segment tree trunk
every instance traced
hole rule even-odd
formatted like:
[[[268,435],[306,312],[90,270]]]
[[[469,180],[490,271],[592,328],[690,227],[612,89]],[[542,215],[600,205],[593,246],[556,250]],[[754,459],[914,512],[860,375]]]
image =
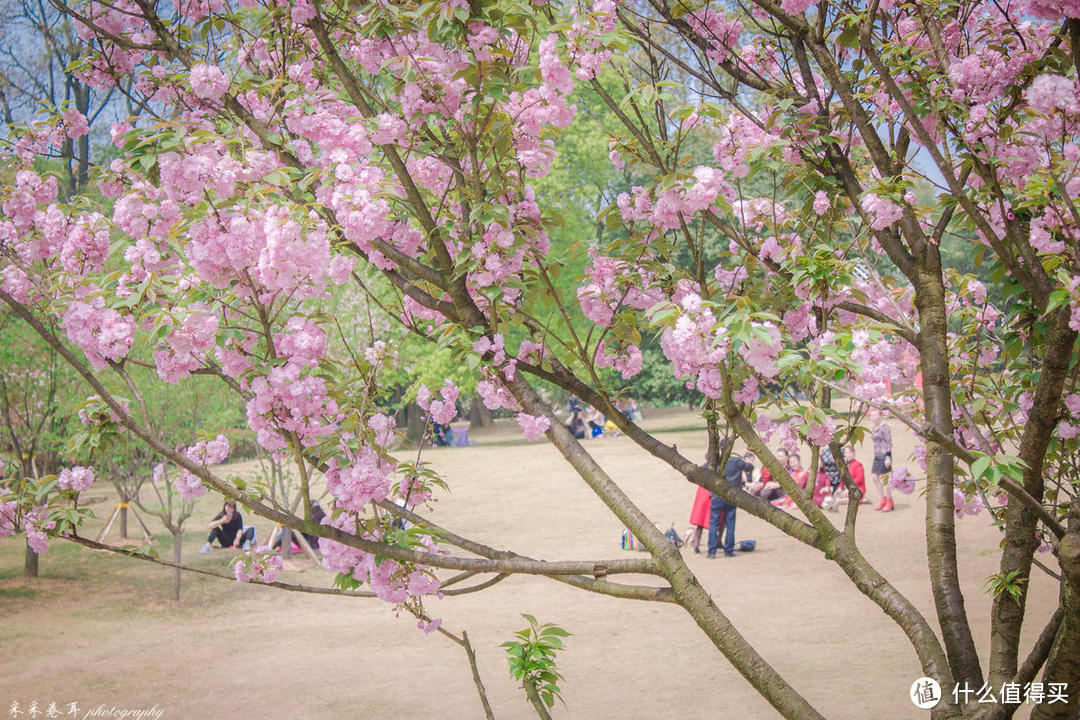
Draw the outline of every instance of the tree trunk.
[[[470,430],[474,430],[489,427],[493,425],[493,420],[490,412],[483,404],[479,398],[474,398],[471,403],[468,418],[470,422]]]
[[[955,681],[980,686],[983,678],[968,619],[959,580],[954,513],[954,457],[939,443],[929,440],[926,444],[927,497],[925,526],[931,586],[946,651]],[[940,257],[929,249],[921,259],[914,299],[922,328],[918,336],[926,422],[945,437],[953,435],[952,411],[944,286],[941,277]]]
[[[408,439],[414,441],[420,439],[423,434],[424,426],[423,410],[415,403],[410,403],[407,407],[406,416],[407,423],[406,432]]]
[[[182,557],[182,544],[183,530],[177,529],[172,532],[173,540],[173,562],[180,565]],[[182,571],[179,567],[174,568],[173,585],[173,600],[180,601]]]
[[[120,507],[120,532],[121,538],[126,539],[128,538],[128,507]],[[127,503],[126,499],[121,502]]]
[[[1005,511],[1006,520],[1000,567],[1001,574],[1020,573],[1019,594],[1015,599],[1003,593],[994,600],[991,618],[991,657],[989,677],[991,684],[1009,680],[1017,671],[1021,629],[1026,609],[1027,592],[1033,556],[1039,544],[1036,534],[1039,519],[1022,502],[1010,502]],[[1041,502],[1045,492],[1043,473],[1046,452],[1059,418],[1059,405],[1077,334],[1069,328],[1070,310],[1066,306],[1054,312],[1047,336],[1046,349],[1034,398],[1017,454],[1026,464],[1023,474],[1024,491]]]
[[[38,577],[39,567],[38,555],[32,550],[28,542],[27,541],[25,549],[24,570],[24,577]]]
[[[1063,571],[1061,602],[1063,618],[1055,643],[1047,660],[1043,680],[1045,690],[1052,694],[1050,684],[1064,685],[1068,701],[1049,703],[1050,697],[1036,707],[1031,720],[1077,720],[1080,716],[1080,514],[1074,514],[1075,519],[1071,518],[1070,531],[1061,540],[1058,547],[1059,561]]]
[[[528,680],[526,680],[523,685],[528,699],[533,706],[538,716],[543,720],[552,720],[551,716],[536,690],[535,684]]]

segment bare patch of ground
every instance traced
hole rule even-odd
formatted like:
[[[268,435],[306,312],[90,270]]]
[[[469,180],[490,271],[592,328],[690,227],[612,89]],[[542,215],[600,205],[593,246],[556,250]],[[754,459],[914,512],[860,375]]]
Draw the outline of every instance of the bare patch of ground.
[[[22,541],[9,538],[0,541],[0,706],[78,702],[83,712],[98,706],[163,709],[165,718],[446,718],[483,717],[463,653],[443,637],[418,632],[415,621],[374,600],[314,596],[185,575],[183,602],[170,601],[171,570],[55,542],[53,551],[41,558],[42,578],[22,580]],[[468,630],[498,719],[534,717],[510,678],[499,645],[525,624],[519,613],[526,612],[573,632],[559,661],[566,708],[556,707],[556,717],[649,719],[735,713],[741,720],[772,718],[776,715],[679,608],[596,596],[542,578],[511,578],[483,593],[428,602],[429,611],[453,630]],[[829,718],[925,718],[908,700],[909,685],[921,674],[912,649],[897,626],[817,553],[742,512],[736,534],[758,542],[756,552],[713,562],[687,551],[687,561],[722,609],[760,652]],[[435,503],[434,520],[484,542],[543,559],[602,559],[629,555],[619,549],[620,525],[547,443],[522,444],[517,433],[501,428],[473,448],[432,450],[428,455],[453,489]],[[883,515],[864,505],[857,528],[861,546],[889,579],[932,618],[923,533],[923,499],[914,495],[897,497],[897,511]],[[694,488],[624,438],[588,440],[597,459],[658,524],[685,532]],[[990,598],[981,590],[985,577],[997,571],[999,533],[985,515],[958,521],[961,570],[968,610],[982,651],[988,644]],[[227,571],[230,552],[199,555],[205,525],[220,506],[211,498],[202,502],[184,540],[185,562]],[[700,420],[681,412],[649,421],[691,458],[704,456],[701,433],[687,431]],[[1055,585],[1043,576],[1034,577],[1024,640],[1029,646],[1054,605]],[[284,579],[311,585],[329,585],[330,573],[297,560]],[[898,465],[911,451],[912,438],[894,425]],[[111,497],[94,507],[100,519],[108,516]],[[163,536],[162,556],[171,557],[170,540]],[[870,446],[863,447],[859,458],[869,467]],[[255,520],[261,538],[272,528]]]

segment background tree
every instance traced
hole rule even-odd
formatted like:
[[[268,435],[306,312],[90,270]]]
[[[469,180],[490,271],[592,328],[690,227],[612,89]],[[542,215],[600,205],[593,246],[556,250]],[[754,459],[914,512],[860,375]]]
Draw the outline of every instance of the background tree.
[[[109,479],[117,491],[122,538],[127,538],[127,505],[133,504],[145,513],[158,519],[172,539],[173,599],[180,600],[182,577],[182,545],[185,524],[195,510],[194,496],[184,485],[175,486],[161,457],[116,425],[116,416],[96,394],[83,402],[77,412],[82,428],[71,434],[70,443],[76,459],[95,466],[100,477]],[[219,393],[207,378],[196,378],[178,389],[161,385],[153,369],[134,366],[120,374],[125,383],[115,391],[132,399],[125,399],[125,407],[174,448],[205,448],[209,445],[227,454],[231,448],[225,433],[243,423],[242,408],[235,395]],[[268,489],[272,498],[285,487],[278,465],[272,463]]]
[[[65,194],[73,194],[89,188],[92,149],[109,139],[101,124],[111,124],[122,116],[138,114],[137,108],[124,108],[115,87],[94,88],[73,68],[88,51],[87,43],[77,34],[77,26],[55,4],[41,0],[4,0],[0,5],[0,108],[6,125],[29,119],[44,106],[72,111],[65,121],[80,129],[85,124],[86,132],[64,138],[53,154],[63,168]]]
[[[74,379],[69,368],[54,350],[46,344],[22,322],[7,312],[0,315],[0,416],[3,422],[3,453],[9,460],[5,465],[4,477],[10,483],[18,485],[30,480],[37,481],[58,471],[63,457],[70,411],[74,399],[71,394]],[[26,549],[24,572],[28,576],[38,576],[38,554],[28,542]]]

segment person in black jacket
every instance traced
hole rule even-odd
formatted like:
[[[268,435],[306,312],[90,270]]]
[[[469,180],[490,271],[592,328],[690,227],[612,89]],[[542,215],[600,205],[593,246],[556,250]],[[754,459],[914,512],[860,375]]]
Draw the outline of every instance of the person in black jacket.
[[[720,542],[720,530],[722,525],[725,531],[723,547],[724,557],[735,557],[735,519],[736,507],[714,493],[711,497],[708,549],[708,558],[715,558]],[[724,469],[725,480],[735,488],[742,488],[744,484],[752,478],[754,467],[752,463],[753,455],[746,452],[745,459],[733,454],[729,457]]]
[[[254,540],[254,528],[244,528],[242,517],[237,509],[235,501],[226,501],[221,512],[209,524],[210,531],[206,543],[200,551],[202,553],[209,553],[213,544],[216,540],[223,548],[244,549],[249,549]]]

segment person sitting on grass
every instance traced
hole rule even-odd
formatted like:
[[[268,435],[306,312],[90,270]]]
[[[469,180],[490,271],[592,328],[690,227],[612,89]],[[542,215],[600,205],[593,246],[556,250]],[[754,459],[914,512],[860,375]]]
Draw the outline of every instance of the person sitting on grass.
[[[800,455],[796,453],[791,453],[787,459],[787,467],[793,481],[805,490],[809,476],[809,472],[802,468]],[[770,501],[774,506],[781,507],[787,507],[794,504],[792,500],[780,487],[769,491],[762,494],[763,499]]]
[[[850,445],[844,447],[844,456],[848,469],[849,473],[854,484],[861,492],[861,502],[867,503],[866,492],[865,470],[863,464],[856,459],[854,448]],[[849,494],[846,487],[841,486],[836,493],[836,499],[838,504],[847,504]]]
[[[592,438],[601,437],[604,435],[604,426],[607,421],[602,413],[598,409],[590,407],[585,417],[590,429],[590,434]]]
[[[236,507],[236,502],[226,501],[221,512],[208,525],[210,532],[205,545],[200,549],[200,553],[209,553],[215,540],[224,548],[240,549],[249,550],[254,541],[255,532],[253,527],[244,527],[242,517]]]
[[[789,460],[789,467],[790,473],[794,481],[801,487],[805,489],[809,478],[809,472],[802,468],[800,455],[796,453],[790,455]]]
[[[294,531],[279,527],[274,532],[270,544],[273,550],[280,550],[286,536],[290,538],[290,550],[293,543],[292,540]],[[311,500],[311,518],[313,523],[317,524],[321,524],[326,515],[320,504],[317,500]],[[314,549],[318,547],[318,537],[308,533],[301,533],[309,545]]]
[[[758,481],[749,483],[744,487],[749,494],[769,500],[784,496],[785,494],[780,485],[773,477],[769,469],[763,466]],[[775,455],[785,469],[790,469],[788,464],[789,460],[789,455],[786,449],[780,448]]]
[[[577,439],[584,439],[586,432],[585,424],[581,417],[580,411],[575,411],[566,427],[569,432]]]
[[[818,507],[825,507],[825,509],[835,509],[836,503],[833,494],[840,481],[840,472],[829,449],[824,447],[819,456],[819,469],[813,492],[813,500]]]

